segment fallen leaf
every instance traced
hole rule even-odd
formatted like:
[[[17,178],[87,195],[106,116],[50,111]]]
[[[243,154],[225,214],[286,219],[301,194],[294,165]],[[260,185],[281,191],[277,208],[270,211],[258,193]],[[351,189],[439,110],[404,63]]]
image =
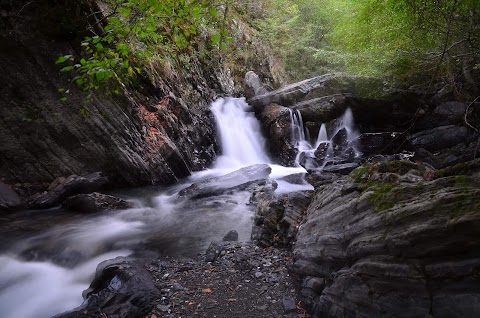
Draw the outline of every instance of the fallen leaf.
[[[230,302],[234,302],[238,300],[235,298],[229,298],[228,301]]]
[[[200,303],[196,302],[190,302],[189,301],[188,306],[198,305]]]
[[[210,294],[210,295],[215,293],[215,291],[209,288],[205,288],[207,289],[202,289],[202,293]]]

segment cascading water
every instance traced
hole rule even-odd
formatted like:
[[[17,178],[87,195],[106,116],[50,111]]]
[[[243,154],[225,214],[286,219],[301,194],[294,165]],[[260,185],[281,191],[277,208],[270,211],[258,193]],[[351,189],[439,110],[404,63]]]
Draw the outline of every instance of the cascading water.
[[[300,111],[298,110],[290,110],[292,137],[292,142],[297,150],[297,155],[295,161],[296,165],[301,165],[308,169],[323,168],[328,162],[343,161],[340,157],[345,154],[339,152],[350,151],[355,158],[360,155],[355,146],[354,140],[358,137],[358,133],[354,128],[354,121],[351,109],[347,109],[341,118],[330,124],[331,128],[331,134],[329,138],[327,126],[324,122],[320,126],[317,139],[313,145],[308,135],[308,131],[304,127]],[[322,153],[320,162],[315,154]]]
[[[249,241],[254,210],[249,203],[249,192],[240,192],[201,199],[193,202],[178,200],[178,191],[209,176],[221,175],[251,164],[268,163],[272,168],[271,178],[280,178],[286,175],[305,172],[301,167],[288,168],[271,164],[264,148],[265,141],[261,135],[259,124],[243,99],[227,98],[218,100],[212,104],[212,111],[216,118],[221,139],[222,152],[210,170],[193,174],[190,178],[159,193],[157,189],[144,190],[134,193],[130,192],[122,195],[136,204],[135,208],[108,212],[97,215],[80,216],[58,208],[49,210],[22,212],[2,221],[5,227],[20,229],[16,231],[4,231],[0,222],[0,232],[7,233],[12,237],[3,237],[0,253],[0,318],[46,318],[79,306],[83,300],[81,295],[93,278],[97,264],[104,260],[128,255],[132,252],[153,251],[161,255],[182,256],[193,256],[206,249],[212,240],[220,240],[230,229],[239,232],[239,240]],[[278,192],[311,189],[309,184],[292,184],[278,179]],[[43,224],[43,230],[39,231],[39,224]]]
[[[213,103],[211,109],[216,119],[218,129],[220,133],[222,154],[216,161],[214,165],[214,169],[227,169],[232,170],[251,165],[261,163],[270,163],[270,160],[266,154],[265,149],[265,140],[262,135],[259,123],[254,114],[248,111],[250,107],[243,99],[235,98],[220,98]]]

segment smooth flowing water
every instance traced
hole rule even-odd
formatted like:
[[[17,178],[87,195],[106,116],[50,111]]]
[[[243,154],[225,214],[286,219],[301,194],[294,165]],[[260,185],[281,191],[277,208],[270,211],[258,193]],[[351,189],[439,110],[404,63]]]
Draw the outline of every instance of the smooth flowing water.
[[[315,159],[315,153],[321,144],[328,144],[327,155],[320,167],[321,168],[329,161],[334,161],[334,148],[333,139],[340,131],[344,129],[346,133],[346,142],[352,147],[355,152],[356,156],[360,155],[353,142],[359,135],[354,126],[354,119],[351,109],[346,110],[342,117],[329,123],[330,129],[327,129],[327,125],[324,123],[320,125],[319,131],[316,141],[312,142],[307,130],[304,126],[300,111],[290,109],[290,113],[292,137],[292,143],[297,148],[297,153],[295,163],[298,167],[303,159],[303,166],[309,169],[318,168],[318,164]]]
[[[217,196],[194,201],[178,199],[178,191],[205,178],[222,175],[252,164],[265,163],[272,165],[271,177],[279,179],[284,176],[305,171],[302,167],[288,168],[272,164],[265,151],[265,141],[261,135],[259,124],[243,99],[227,98],[218,100],[212,104],[212,110],[216,118],[221,139],[222,155],[218,157],[212,168],[198,173],[172,187],[138,189],[123,193],[118,193],[135,204],[135,208],[85,216],[79,216],[59,208],[39,211],[26,211],[2,218],[0,228],[3,234],[0,246],[0,318],[44,318],[75,308],[83,302],[82,291],[87,289],[95,273],[96,266],[104,260],[145,252],[181,257],[191,257],[206,249],[212,240],[220,240],[229,230],[237,230],[240,240],[249,241],[254,210],[248,203],[250,194],[245,192]],[[309,184],[293,184],[279,180],[279,192],[312,189]]]

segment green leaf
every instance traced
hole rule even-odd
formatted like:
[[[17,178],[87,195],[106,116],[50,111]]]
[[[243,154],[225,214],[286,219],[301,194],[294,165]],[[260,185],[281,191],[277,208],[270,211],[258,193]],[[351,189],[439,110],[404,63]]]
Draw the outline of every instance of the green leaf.
[[[104,71],[98,71],[100,72],[96,72],[95,75],[95,76],[98,81],[102,81],[105,77],[105,75]]]
[[[63,57],[59,57],[56,61],[55,63],[58,64],[64,63],[67,59],[66,58],[62,56]]]
[[[215,45],[219,43],[221,39],[221,35],[219,34],[214,34],[211,39],[211,42],[214,46]]]

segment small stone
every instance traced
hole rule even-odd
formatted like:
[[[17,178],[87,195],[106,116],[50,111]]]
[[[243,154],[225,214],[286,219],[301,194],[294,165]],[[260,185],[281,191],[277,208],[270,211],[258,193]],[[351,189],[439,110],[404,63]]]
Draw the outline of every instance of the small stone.
[[[254,275],[256,279],[257,277],[257,279],[262,277],[263,275],[263,273],[261,272],[255,272],[255,274]]]
[[[292,312],[296,310],[296,304],[294,299],[290,297],[284,297],[282,301],[284,309],[285,312],[287,313]]]
[[[159,311],[164,312],[168,312],[170,308],[170,305],[158,305],[156,306]]]
[[[262,306],[257,306],[256,308],[261,311],[265,311],[267,309],[267,305],[260,305]]]

